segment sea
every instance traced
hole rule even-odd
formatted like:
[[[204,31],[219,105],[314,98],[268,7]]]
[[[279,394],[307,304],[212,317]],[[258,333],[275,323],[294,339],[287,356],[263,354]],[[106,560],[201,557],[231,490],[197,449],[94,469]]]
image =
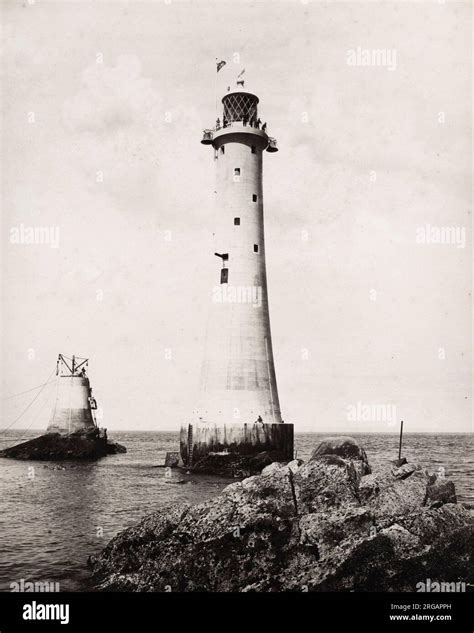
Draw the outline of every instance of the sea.
[[[177,502],[197,503],[217,495],[231,481],[219,477],[190,474],[178,470],[166,471],[163,467],[166,452],[179,450],[179,434],[174,432],[118,432],[110,435],[110,439],[126,446],[128,453],[109,456],[95,462],[43,462],[0,459],[0,591],[10,591],[12,583],[21,581],[59,583],[59,591],[87,591],[91,588],[87,562],[88,557],[101,551],[117,533],[135,524],[145,515],[158,511],[166,504]],[[472,434],[404,434],[403,456],[435,472],[442,473],[455,482],[459,502],[474,508],[474,455]],[[370,464],[375,465],[398,457],[398,434],[352,434],[366,450]],[[331,434],[313,433],[296,433],[295,446],[298,457],[307,460],[319,442]],[[0,438],[0,450],[37,436],[38,432],[17,431],[6,432]]]

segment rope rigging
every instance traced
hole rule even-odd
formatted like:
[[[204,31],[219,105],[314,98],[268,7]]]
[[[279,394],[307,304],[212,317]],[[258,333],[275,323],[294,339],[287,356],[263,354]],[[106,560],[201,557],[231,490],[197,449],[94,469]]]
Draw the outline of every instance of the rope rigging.
[[[10,424],[2,430],[1,429],[0,434],[5,432],[11,428],[15,424],[16,424],[30,408],[37,399],[47,385],[55,381],[50,379],[55,372],[55,369],[53,369],[46,382],[42,385],[40,390],[25,408],[15,420]]]
[[[45,386],[55,381],[53,379],[39,385],[30,389],[14,394],[2,398],[2,400],[8,400],[30,392]]]
[[[32,422],[24,429],[22,435],[20,439],[15,441],[17,444],[21,444],[27,437],[28,432],[35,423],[44,409],[47,403],[48,403],[48,399],[46,399],[41,406],[38,412],[37,413],[33,418]],[[49,382],[53,382],[55,381],[51,381]]]

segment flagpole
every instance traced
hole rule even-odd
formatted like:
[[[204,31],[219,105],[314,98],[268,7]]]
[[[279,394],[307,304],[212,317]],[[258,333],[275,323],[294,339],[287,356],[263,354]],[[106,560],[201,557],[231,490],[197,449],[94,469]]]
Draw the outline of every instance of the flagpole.
[[[225,66],[227,62],[224,60],[219,60],[216,56],[216,73],[214,85],[215,91],[215,116],[217,120],[218,114],[218,104],[217,85],[217,76],[221,69]]]
[[[218,73],[217,69],[218,59],[216,56],[215,80],[214,82],[215,96],[215,114],[214,121],[218,120],[217,119],[217,77]]]

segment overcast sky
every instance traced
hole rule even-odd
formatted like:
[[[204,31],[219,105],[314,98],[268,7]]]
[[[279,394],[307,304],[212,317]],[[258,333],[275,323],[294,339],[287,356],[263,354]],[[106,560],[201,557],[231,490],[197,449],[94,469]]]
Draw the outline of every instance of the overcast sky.
[[[270,311],[278,386],[283,417],[300,431],[394,431],[402,418],[407,431],[470,431],[472,422],[470,105],[471,101],[471,2],[137,2],[6,1],[2,2],[3,29],[3,390],[6,397],[43,383],[54,369],[58,352],[91,357],[90,374],[108,432],[120,429],[179,429],[196,403],[207,311],[215,266],[212,253],[214,167],[211,148],[200,145],[202,130],[215,122],[215,100],[245,67],[246,86],[260,96],[260,114],[281,150],[264,156],[264,203]],[[57,227],[60,246],[12,243],[12,234],[22,227]],[[465,243],[430,244],[417,242],[417,229],[428,226],[464,229]],[[49,385],[17,426],[46,427],[52,392]],[[35,393],[5,400],[2,427],[9,425]],[[360,66],[363,50],[385,50],[386,65]],[[385,404],[392,417],[378,420],[364,408]],[[215,58],[227,60],[227,66],[216,77]]]

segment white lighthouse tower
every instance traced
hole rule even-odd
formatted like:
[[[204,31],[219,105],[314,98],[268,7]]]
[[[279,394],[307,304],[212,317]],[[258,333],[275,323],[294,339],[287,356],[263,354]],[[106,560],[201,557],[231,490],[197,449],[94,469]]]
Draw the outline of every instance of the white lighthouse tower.
[[[184,462],[190,466],[209,451],[226,451],[251,454],[265,450],[276,450],[282,452],[282,459],[293,457],[293,426],[282,422],[272,346],[266,273],[262,173],[264,152],[277,152],[276,140],[267,134],[266,125],[259,117],[257,96],[246,90],[241,80],[235,89],[226,93],[222,99],[223,109],[214,129],[204,131],[202,144],[212,146],[216,173],[216,200],[214,222],[215,250],[208,255],[215,259],[215,274],[210,290],[210,309],[201,379],[199,399],[190,424],[182,428],[181,449]]]

